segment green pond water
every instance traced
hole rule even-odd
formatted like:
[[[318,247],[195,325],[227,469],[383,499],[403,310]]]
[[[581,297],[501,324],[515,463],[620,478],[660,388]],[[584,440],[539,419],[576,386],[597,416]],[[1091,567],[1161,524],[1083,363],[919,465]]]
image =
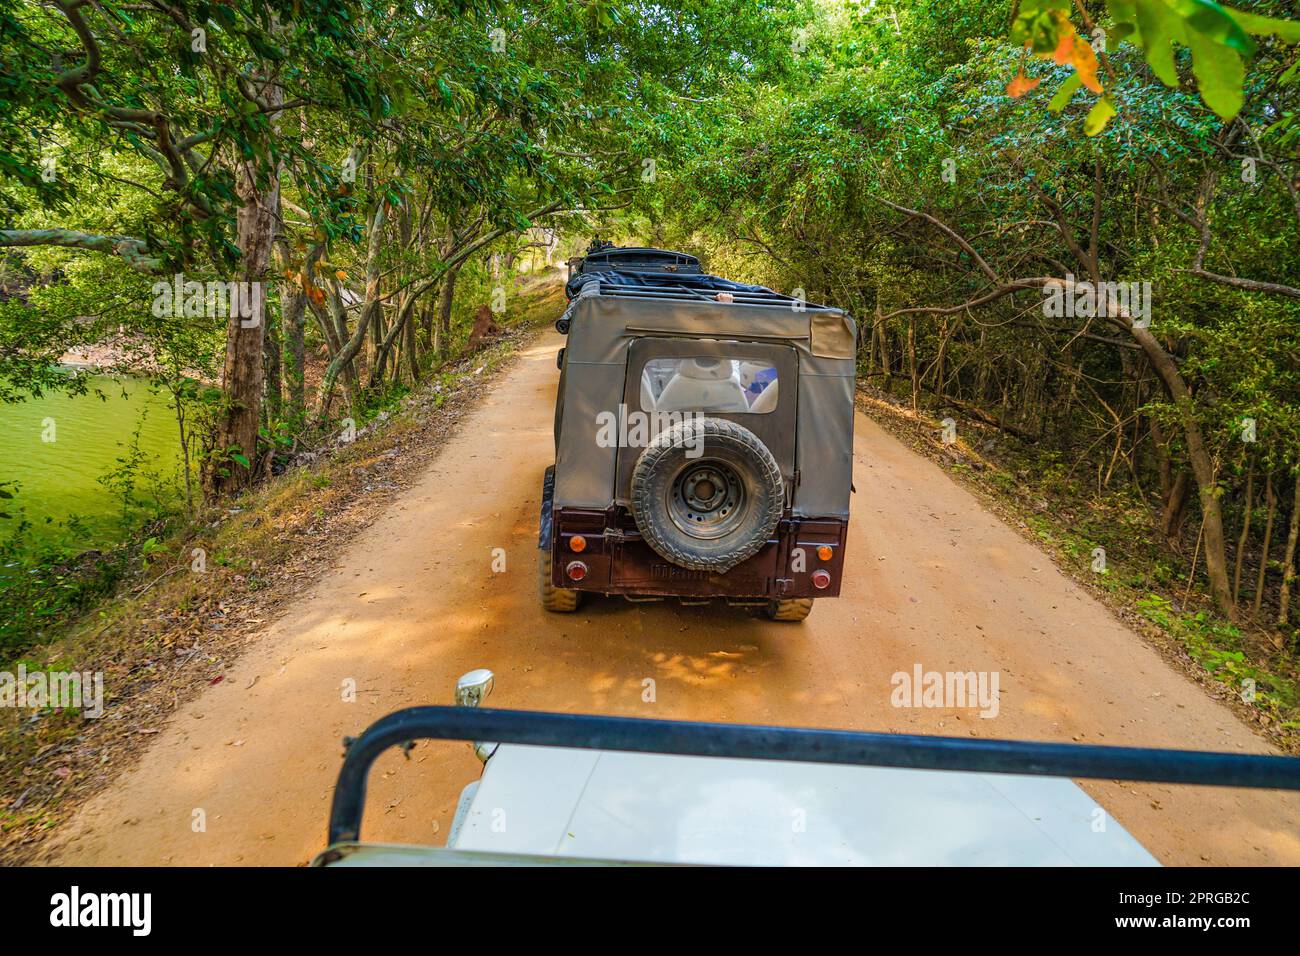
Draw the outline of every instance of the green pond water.
[[[37,537],[68,537],[58,526],[74,514],[87,525],[87,533],[68,540],[73,547],[95,548],[111,542],[120,535],[121,502],[99,479],[119,466],[118,459],[128,455],[136,429],[140,427],[138,445],[144,456],[136,492],[149,495],[154,487],[148,473],[157,475],[171,493],[180,479],[177,427],[168,395],[153,392],[145,381],[89,376],[90,391],[86,395],[48,394],[19,403],[0,405],[0,480],[19,484],[5,486],[15,497],[0,501],[0,510],[11,515],[9,519],[0,518],[0,537],[9,536],[22,510]]]

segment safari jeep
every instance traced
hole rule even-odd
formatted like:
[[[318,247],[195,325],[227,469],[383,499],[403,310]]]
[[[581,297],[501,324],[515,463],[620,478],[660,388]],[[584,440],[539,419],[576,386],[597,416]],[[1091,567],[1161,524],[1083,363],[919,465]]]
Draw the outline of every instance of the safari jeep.
[[[802,866],[1156,866],[1159,861],[1070,778],[1300,790],[1300,758],[1192,751],[766,726],[492,709],[482,706],[495,684],[492,672],[483,668],[464,675],[455,686],[455,706],[414,707],[387,715],[356,738],[345,738],[345,755],[334,790],[326,848],[314,859],[314,866],[626,865],[636,864]],[[360,840],[369,771],[379,755],[396,746],[408,752],[417,739],[470,741],[484,767],[480,778],[463,787],[444,847],[378,844]]]
[[[691,603],[723,598],[731,604],[761,606],[773,620],[803,621],[816,598],[840,594],[851,489],[856,329],[844,312],[703,273],[696,257],[657,249],[609,247],[596,243],[586,256],[570,262],[569,306],[556,325],[568,339],[558,358],[560,376],[555,421],[555,462],[544,477],[539,543],[541,601],[549,612],[575,611],[583,592],[623,595],[633,601],[676,597]]]

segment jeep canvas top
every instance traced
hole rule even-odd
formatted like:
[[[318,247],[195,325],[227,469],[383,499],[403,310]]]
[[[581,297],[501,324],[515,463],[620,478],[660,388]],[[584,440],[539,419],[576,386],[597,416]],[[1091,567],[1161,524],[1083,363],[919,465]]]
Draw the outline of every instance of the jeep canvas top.
[[[595,245],[587,256],[571,264],[570,303],[556,327],[569,338],[559,357],[560,378],[555,417],[555,464],[545,472],[539,545],[541,598],[548,611],[574,611],[583,591],[623,595],[633,600],[675,597],[762,607],[776,620],[803,620],[816,598],[840,593],[851,491],[856,327],[842,311],[702,272],[696,257],[663,250]]]

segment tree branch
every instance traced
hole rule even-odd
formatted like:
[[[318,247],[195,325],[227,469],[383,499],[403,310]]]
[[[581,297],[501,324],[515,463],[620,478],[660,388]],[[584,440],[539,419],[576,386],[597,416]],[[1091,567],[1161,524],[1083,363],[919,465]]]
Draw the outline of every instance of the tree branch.
[[[106,253],[120,257],[132,268],[139,272],[150,274],[160,273],[163,264],[161,259],[151,254],[145,241],[129,237],[97,235],[64,229],[0,230],[0,247],[57,246]]]

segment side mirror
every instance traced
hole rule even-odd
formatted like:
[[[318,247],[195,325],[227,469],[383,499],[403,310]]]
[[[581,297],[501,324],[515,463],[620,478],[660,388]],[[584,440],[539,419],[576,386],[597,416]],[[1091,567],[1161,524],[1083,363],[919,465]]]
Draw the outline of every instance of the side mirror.
[[[458,707],[477,707],[492,691],[494,684],[494,673],[488,669],[479,668],[462,675],[457,682],[455,692],[455,702]],[[495,743],[475,742],[471,745],[477,757],[484,763],[494,754],[498,745]]]
[[[470,707],[477,707],[492,691],[494,684],[494,673],[486,668],[480,668],[469,672],[461,676],[457,681],[455,693],[455,702],[457,706]]]

